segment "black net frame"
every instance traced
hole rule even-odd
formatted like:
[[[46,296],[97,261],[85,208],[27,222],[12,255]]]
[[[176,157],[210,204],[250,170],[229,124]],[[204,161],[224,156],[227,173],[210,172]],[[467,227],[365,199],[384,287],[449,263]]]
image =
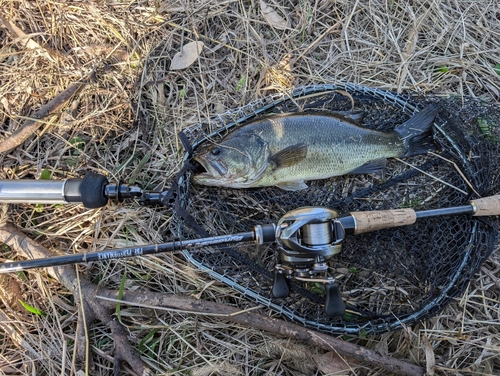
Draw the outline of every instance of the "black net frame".
[[[195,152],[207,143],[216,142],[236,128],[254,119],[273,113],[358,110],[364,114],[360,126],[381,131],[391,131],[432,101],[441,108],[434,125],[435,152],[427,155],[389,161],[386,170],[380,174],[343,176],[308,183],[309,189],[296,192],[286,192],[278,188],[234,189],[195,186],[190,183],[192,160],[189,152],[186,156],[184,166],[173,185],[176,189],[176,201],[171,231],[182,240],[212,235],[220,235],[252,230],[256,224],[275,223],[287,212],[302,206],[326,206],[341,213],[369,210],[381,210],[409,207],[419,210],[465,205],[473,198],[490,196],[498,192],[500,145],[500,133],[497,125],[500,118],[500,107],[477,99],[457,97],[413,97],[352,84],[303,86],[288,94],[278,94],[267,97],[188,128],[182,132]],[[419,219],[414,225],[349,236],[344,241],[342,251],[328,262],[330,274],[336,277],[348,309],[343,317],[331,318],[324,313],[324,286],[316,283],[293,283],[289,297],[277,299],[272,296],[272,272],[278,260],[276,246],[247,244],[213,247],[195,251],[183,251],[184,257],[212,278],[224,283],[245,296],[292,320],[322,331],[338,334],[376,334],[400,328],[431,316],[443,309],[452,299],[462,293],[481,265],[496,248],[498,236],[498,217],[473,217],[465,215]]]

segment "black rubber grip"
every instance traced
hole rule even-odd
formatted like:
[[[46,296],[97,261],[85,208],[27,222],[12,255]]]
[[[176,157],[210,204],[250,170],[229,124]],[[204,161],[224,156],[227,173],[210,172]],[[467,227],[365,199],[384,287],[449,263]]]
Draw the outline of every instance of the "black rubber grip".
[[[109,183],[106,177],[102,175],[93,173],[87,173],[83,179],[80,185],[80,191],[81,201],[86,208],[90,209],[99,208],[104,206],[108,203],[108,198],[105,194],[105,186]]]

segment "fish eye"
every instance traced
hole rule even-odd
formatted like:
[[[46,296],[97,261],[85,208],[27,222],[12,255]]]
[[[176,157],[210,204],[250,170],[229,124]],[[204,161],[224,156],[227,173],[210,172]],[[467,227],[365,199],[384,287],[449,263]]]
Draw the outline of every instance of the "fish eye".
[[[222,151],[220,147],[218,146],[214,147],[211,151],[211,154],[215,156],[219,155],[221,152]]]

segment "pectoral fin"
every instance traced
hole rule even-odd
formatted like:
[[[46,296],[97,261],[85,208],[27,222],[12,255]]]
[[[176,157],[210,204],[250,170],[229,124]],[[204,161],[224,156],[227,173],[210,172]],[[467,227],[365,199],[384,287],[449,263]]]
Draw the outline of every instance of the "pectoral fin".
[[[307,152],[307,145],[302,143],[290,146],[280,151],[273,155],[269,159],[269,163],[277,168],[287,167],[292,166],[300,162],[306,158]]]
[[[284,190],[291,191],[297,191],[302,190],[308,188],[307,184],[302,180],[298,181],[286,182],[276,185],[280,188]]]
[[[364,164],[349,172],[349,174],[365,174],[374,173],[384,169],[386,166],[386,162],[387,162],[386,158],[379,158],[381,159],[377,159],[367,162]]]

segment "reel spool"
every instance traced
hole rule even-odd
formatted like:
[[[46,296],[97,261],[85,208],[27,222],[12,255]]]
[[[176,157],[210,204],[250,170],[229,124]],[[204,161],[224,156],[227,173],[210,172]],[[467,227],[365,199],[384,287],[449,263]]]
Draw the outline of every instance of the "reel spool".
[[[342,222],[338,220],[338,213],[334,210],[323,207],[302,207],[285,214],[278,222],[276,229],[276,237],[280,261],[275,268],[272,293],[274,297],[281,298],[287,297],[290,292],[286,279],[293,279],[306,282],[316,282],[324,284],[326,293],[325,308],[326,315],[334,317],[343,315],[345,310],[345,304],[341,298],[339,288],[333,277],[329,275],[327,261],[337,254],[341,252],[343,242],[346,233]]]

